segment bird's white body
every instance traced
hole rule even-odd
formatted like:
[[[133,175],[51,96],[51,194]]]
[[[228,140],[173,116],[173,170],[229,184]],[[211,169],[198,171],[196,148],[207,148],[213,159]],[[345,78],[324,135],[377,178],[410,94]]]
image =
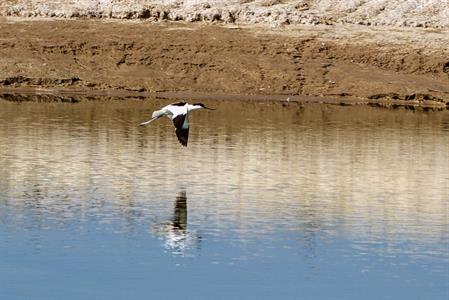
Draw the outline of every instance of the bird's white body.
[[[190,104],[183,102],[176,103],[170,104],[164,107],[159,110],[154,111],[152,114],[152,119],[149,120],[140,124],[140,126],[144,126],[161,117],[166,116],[172,120],[176,128],[176,132],[178,139],[183,146],[187,146],[189,127],[188,115],[190,111],[201,109],[208,109],[213,110],[206,107],[200,103],[194,104]]]
[[[167,116],[171,119],[175,116],[183,114],[188,114],[188,112],[203,108],[200,106],[194,105],[186,103],[186,104],[181,106],[179,105],[170,104],[166,106],[159,110],[153,112],[152,114],[152,118],[166,115]]]

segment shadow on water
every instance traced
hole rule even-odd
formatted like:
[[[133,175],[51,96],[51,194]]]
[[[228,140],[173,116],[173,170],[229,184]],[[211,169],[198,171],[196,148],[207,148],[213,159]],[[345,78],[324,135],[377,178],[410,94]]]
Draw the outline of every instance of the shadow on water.
[[[151,231],[154,235],[163,240],[165,249],[174,254],[181,255],[185,255],[187,250],[200,250],[201,236],[195,232],[188,230],[188,215],[187,196],[185,190],[181,190],[177,195],[175,199],[173,212],[170,221],[166,221],[161,223],[155,224],[151,226]]]

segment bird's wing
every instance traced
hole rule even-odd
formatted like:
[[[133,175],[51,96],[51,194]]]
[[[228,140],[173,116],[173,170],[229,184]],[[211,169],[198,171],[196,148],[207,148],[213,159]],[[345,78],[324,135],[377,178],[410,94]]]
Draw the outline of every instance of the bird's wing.
[[[170,104],[172,106],[183,106],[187,103],[185,102],[179,102]]]
[[[179,114],[173,117],[172,121],[176,129],[176,134],[179,141],[183,146],[187,146],[188,141],[189,129],[188,117],[187,110],[185,114]]]

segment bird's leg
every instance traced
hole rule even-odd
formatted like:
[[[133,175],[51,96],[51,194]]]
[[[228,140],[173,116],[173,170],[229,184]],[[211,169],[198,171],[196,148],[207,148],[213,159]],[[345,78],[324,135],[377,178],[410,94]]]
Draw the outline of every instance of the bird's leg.
[[[153,118],[145,122],[139,124],[139,126],[143,126],[147,125],[153,121],[161,117],[159,116],[155,117],[153,117]]]

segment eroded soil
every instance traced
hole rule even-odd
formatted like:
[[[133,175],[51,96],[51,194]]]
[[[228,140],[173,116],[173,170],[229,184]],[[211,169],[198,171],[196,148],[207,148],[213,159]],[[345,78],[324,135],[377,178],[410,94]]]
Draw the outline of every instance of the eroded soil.
[[[397,29],[386,27],[371,28],[356,26],[289,26],[285,28],[253,27],[247,26],[134,21],[74,20],[2,18],[0,22],[0,89],[7,90],[21,89],[50,88],[56,91],[85,91],[108,90],[131,91],[135,93],[166,92],[182,92],[206,94],[273,95],[323,97],[335,97],[352,101],[403,101],[417,105],[428,103],[447,108],[449,101],[449,33],[442,29]]]

